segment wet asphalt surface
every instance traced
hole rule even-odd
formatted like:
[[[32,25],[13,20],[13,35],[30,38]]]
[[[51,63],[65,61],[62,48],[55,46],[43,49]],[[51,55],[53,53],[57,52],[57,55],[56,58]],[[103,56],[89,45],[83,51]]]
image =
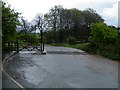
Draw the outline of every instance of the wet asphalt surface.
[[[17,86],[5,73],[2,73],[2,86],[3,90],[5,88],[11,88],[9,89],[16,88],[21,88]]]
[[[97,55],[90,55],[80,50],[71,48],[60,47],[50,46],[46,45],[45,48],[48,53],[46,55],[42,55],[37,51],[28,51],[24,50],[9,59],[9,60],[4,66],[7,73],[23,86],[26,88],[118,88],[118,62],[107,59]]]

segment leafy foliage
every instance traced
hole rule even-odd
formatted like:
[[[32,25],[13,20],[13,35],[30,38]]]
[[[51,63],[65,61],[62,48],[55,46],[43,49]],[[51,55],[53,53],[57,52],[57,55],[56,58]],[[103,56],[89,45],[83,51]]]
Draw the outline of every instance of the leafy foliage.
[[[109,28],[106,24],[102,23],[95,23],[97,24],[92,24],[91,29],[91,35],[89,39],[90,41],[90,43],[88,47],[89,47],[87,51],[97,53],[101,55],[105,56],[112,59],[120,59],[119,56],[120,58],[119,49],[119,39],[117,29],[110,27]]]
[[[45,15],[45,20],[47,23],[48,30],[47,28],[48,34],[46,34],[46,38],[48,35],[50,36],[49,40],[49,42],[52,37],[56,44],[57,43],[62,43],[66,42],[69,37],[73,37],[78,41],[87,41],[90,34],[90,30],[89,26],[93,23],[100,22],[104,21],[99,14],[97,14],[95,10],[91,9],[89,9],[82,11],[75,8],[71,9],[65,9],[61,6],[56,6],[53,8],[49,10],[51,11],[46,14]]]
[[[69,45],[75,45],[77,42],[75,38],[73,37],[69,37],[68,42]]]
[[[5,2],[2,2],[2,45],[4,46],[7,42],[12,40],[15,39],[16,30],[16,26],[20,23],[18,21],[18,17],[19,13],[18,12],[14,12],[16,11],[12,9],[8,6],[7,7]]]
[[[28,43],[34,45],[38,45],[40,41],[39,38],[35,37],[37,36],[33,34],[29,34],[23,35],[25,34],[20,34],[16,37],[22,42],[25,41],[23,42]]]
[[[104,45],[102,46],[106,45],[110,45],[117,46],[118,44],[118,39],[119,41],[117,30],[116,29],[107,27],[107,25],[103,23],[95,23],[97,24],[92,24],[91,29],[91,33],[92,37],[91,35],[90,38],[89,37],[91,43],[97,46],[99,46]]]

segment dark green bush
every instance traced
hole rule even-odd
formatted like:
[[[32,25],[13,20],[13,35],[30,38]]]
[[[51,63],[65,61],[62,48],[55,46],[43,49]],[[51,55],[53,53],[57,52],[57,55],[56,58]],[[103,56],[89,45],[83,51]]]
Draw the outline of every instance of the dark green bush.
[[[90,52],[94,52],[103,56],[113,59],[120,59],[119,48],[119,39],[117,30],[114,28],[108,27],[106,24],[102,23],[95,23],[97,24],[93,24],[91,27],[91,36],[89,38],[90,43],[89,46],[88,51]]]
[[[74,37],[70,37],[68,40],[68,44],[71,45],[75,45],[77,42],[75,38]]]
[[[89,39],[91,43],[96,45],[99,46],[104,45],[102,46],[107,45],[111,45],[115,46],[116,45],[117,47],[119,38],[118,35],[117,30],[113,28],[108,27],[106,24],[102,23],[95,23],[97,24],[93,24],[91,27],[91,33],[92,37],[91,35]]]
[[[39,44],[40,41],[39,38],[38,39],[35,35],[29,34],[25,35],[21,34],[19,37],[19,39],[27,43],[32,44]]]

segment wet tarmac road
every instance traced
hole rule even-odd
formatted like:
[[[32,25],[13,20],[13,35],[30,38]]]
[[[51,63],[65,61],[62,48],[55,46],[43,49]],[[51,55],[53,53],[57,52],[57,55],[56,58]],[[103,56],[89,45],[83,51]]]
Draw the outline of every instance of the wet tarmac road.
[[[12,89],[13,88],[21,88],[17,86],[5,73],[3,73],[2,78],[2,89],[4,90],[6,88]]]
[[[47,55],[42,55],[37,51],[21,51],[18,55],[17,53],[14,57],[10,58],[9,62],[6,63],[5,68],[5,69],[9,74],[11,76],[18,82],[23,86],[26,88],[118,88],[118,62],[107,59],[100,56],[92,55],[90,55],[82,51],[77,49],[67,48],[61,47],[49,46],[45,45],[47,46],[45,47],[48,52]]]

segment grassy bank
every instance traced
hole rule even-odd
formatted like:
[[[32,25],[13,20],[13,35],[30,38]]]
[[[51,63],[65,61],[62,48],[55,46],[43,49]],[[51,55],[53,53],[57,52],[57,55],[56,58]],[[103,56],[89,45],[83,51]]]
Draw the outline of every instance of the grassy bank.
[[[73,45],[65,44],[51,44],[49,45],[56,46],[60,46],[73,48],[79,49],[84,51],[89,52],[88,49],[88,47],[89,43],[84,43],[82,44],[77,44]],[[91,53],[92,53],[92,52],[91,51]]]
[[[115,50],[113,51],[112,47],[96,48],[98,47],[91,46],[89,43],[84,43],[80,44],[71,45],[67,44],[51,44],[49,45],[58,46],[69,47],[78,49],[88,52],[88,53],[101,55],[110,59],[116,60],[120,60],[120,54]]]

